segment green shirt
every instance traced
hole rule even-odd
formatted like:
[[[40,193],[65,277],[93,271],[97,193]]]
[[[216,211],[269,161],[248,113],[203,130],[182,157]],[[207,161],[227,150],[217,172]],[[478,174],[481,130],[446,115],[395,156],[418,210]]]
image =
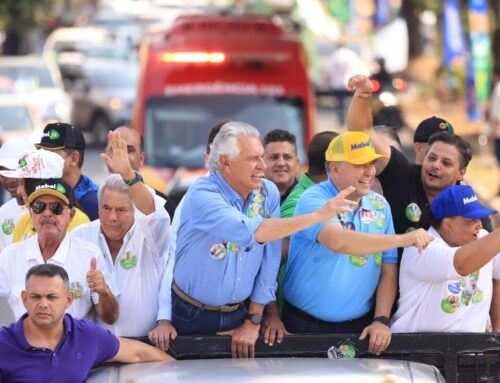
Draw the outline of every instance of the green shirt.
[[[307,173],[304,173],[299,180],[297,185],[294,188],[289,195],[281,205],[280,209],[281,217],[284,218],[293,217],[294,215],[295,208],[297,204],[299,199],[305,190],[311,186],[315,183],[308,177]]]

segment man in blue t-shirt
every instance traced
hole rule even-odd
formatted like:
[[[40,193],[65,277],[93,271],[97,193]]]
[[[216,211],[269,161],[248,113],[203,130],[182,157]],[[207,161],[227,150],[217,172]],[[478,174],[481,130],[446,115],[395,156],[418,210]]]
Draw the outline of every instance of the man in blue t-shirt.
[[[315,211],[337,195],[338,191],[353,185],[356,191],[348,197],[357,204],[352,212],[342,213],[324,223],[316,224],[291,236],[287,269],[284,284],[284,297],[283,320],[288,331],[295,333],[361,333],[360,340],[370,336],[369,351],[379,355],[389,345],[391,337],[389,318],[397,287],[397,247],[417,246],[420,251],[428,245],[431,237],[423,230],[395,236],[390,207],[382,196],[370,190],[375,176],[375,162],[383,156],[376,153],[367,134],[359,132],[346,132],[332,140],[325,154],[328,180],[312,186],[304,192],[297,205],[294,215],[299,216]]]
[[[26,275],[26,290],[22,292],[22,299],[27,311],[17,322],[0,329],[0,382],[84,382],[91,368],[105,361],[115,361],[125,363],[156,361],[169,361],[174,360],[162,351],[139,341],[119,338],[90,321],[74,319],[64,312],[72,303],[74,294],[69,291],[68,275],[64,269],[54,264],[41,264],[31,268]]]

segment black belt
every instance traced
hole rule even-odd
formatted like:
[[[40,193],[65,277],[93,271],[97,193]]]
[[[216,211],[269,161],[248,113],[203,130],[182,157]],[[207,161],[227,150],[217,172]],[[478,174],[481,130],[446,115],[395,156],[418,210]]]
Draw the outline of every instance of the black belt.
[[[294,306],[285,300],[283,310],[288,311],[298,317],[308,322],[328,327],[337,328],[347,327],[355,325],[370,323],[373,316],[371,311],[366,314],[362,317],[351,320],[340,322],[332,322],[319,319],[305,312]]]

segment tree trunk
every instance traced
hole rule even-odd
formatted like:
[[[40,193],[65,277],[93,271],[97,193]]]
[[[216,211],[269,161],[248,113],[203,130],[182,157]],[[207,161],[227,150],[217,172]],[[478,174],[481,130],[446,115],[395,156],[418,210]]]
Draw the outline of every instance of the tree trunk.
[[[418,15],[415,8],[413,0],[402,0],[402,3],[400,13],[402,17],[406,20],[408,30],[409,52],[409,59],[417,57],[421,55],[423,51],[422,41],[421,40],[419,26],[419,20]]]

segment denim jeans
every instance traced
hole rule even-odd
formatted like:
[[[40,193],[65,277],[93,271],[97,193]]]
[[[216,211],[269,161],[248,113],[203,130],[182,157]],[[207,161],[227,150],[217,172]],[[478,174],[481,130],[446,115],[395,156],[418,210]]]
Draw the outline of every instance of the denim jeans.
[[[179,335],[203,334],[207,335],[216,333],[220,331],[230,330],[238,327],[244,322],[247,310],[244,304],[239,309],[229,313],[202,309],[195,306],[185,301],[172,291],[172,323]]]
[[[348,322],[334,323],[324,323],[323,321],[315,320],[309,320],[297,315],[290,310],[290,306],[286,301],[283,308],[283,315],[282,319],[287,330],[292,333],[297,334],[308,334],[306,333],[328,334],[361,333],[365,327],[372,323],[373,316],[371,312],[362,317]]]

